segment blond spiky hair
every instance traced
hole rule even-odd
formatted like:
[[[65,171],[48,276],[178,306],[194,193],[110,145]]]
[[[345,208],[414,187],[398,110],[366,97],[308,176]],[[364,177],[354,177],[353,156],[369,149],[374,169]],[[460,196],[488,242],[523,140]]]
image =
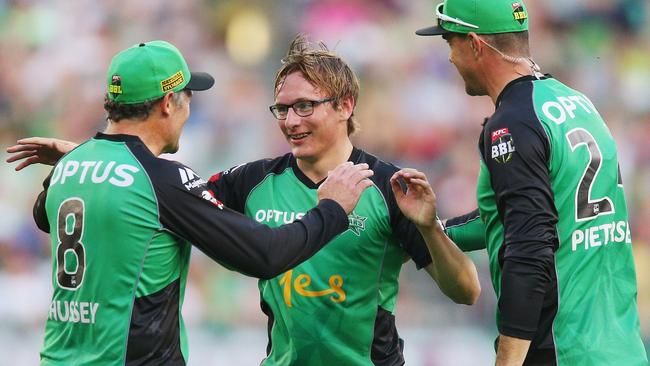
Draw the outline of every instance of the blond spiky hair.
[[[353,100],[353,109],[356,104],[359,92],[359,82],[356,76],[347,63],[335,53],[331,52],[323,42],[318,42],[316,46],[309,42],[305,34],[300,33],[291,42],[286,56],[281,60],[282,64],[276,75],[274,89],[276,95],[283,82],[288,75],[295,72],[300,72],[307,81],[333,99],[332,106],[336,108],[341,100],[350,96]],[[359,127],[355,117],[354,110],[347,122],[348,135],[353,134]]]

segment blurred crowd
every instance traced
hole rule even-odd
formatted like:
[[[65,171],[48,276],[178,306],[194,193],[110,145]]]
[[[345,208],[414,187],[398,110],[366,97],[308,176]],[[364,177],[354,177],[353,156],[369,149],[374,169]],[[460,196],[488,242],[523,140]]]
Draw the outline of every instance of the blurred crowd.
[[[101,0],[0,0],[0,155],[19,138],[34,135],[58,137],[82,142],[104,127],[103,98],[107,68],[112,54],[132,44],[161,38],[178,45],[193,70],[210,72],[217,80],[215,89],[195,96],[179,153],[169,157],[185,162],[204,177],[243,162],[284,153],[289,150],[267,105],[273,104],[273,77],[293,35],[302,31],[346,58],[361,80],[361,91],[356,111],[363,129],[353,138],[356,144],[388,161],[424,170],[434,185],[441,218],[462,214],[476,208],[475,191],[478,162],[476,143],[483,119],[494,111],[489,98],[466,97],[461,79],[448,60],[448,47],[442,39],[415,36],[414,30],[434,23],[434,0],[230,0]],[[650,152],[650,7],[646,0],[528,0],[533,58],[547,72],[589,96],[603,116],[618,143],[623,180],[627,194],[639,285],[639,303],[644,339],[650,345],[650,224]],[[0,355],[10,351],[23,364],[36,363],[51,291],[49,238],[37,230],[31,218],[31,206],[49,169],[35,166],[16,173],[11,164],[1,163],[0,198]],[[407,343],[407,363],[415,365],[450,365],[477,364],[465,350],[474,348],[476,357],[492,357],[491,344],[496,331],[493,319],[494,301],[484,252],[471,254],[481,273],[483,293],[476,307],[456,306],[442,296],[425,274],[407,265],[402,275],[397,320]],[[195,251],[184,313],[197,347],[190,350],[193,358],[210,360],[211,339],[252,351],[257,362],[264,352],[266,323],[260,311],[256,281],[225,270]],[[245,356],[226,351],[213,357],[232,365]],[[247,339],[259,346],[242,347]]]

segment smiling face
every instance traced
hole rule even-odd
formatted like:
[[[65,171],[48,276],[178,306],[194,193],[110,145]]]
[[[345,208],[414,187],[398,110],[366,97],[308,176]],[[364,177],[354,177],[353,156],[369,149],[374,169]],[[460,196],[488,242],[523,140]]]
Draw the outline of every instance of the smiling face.
[[[298,116],[293,109],[289,108],[286,120],[278,120],[279,127],[290,145],[292,154],[298,159],[313,163],[326,157],[330,154],[335,154],[338,149],[349,141],[347,130],[347,120],[350,116],[352,103],[346,100],[338,102],[339,106],[335,109],[331,101],[315,105],[311,115],[304,117]],[[275,104],[291,105],[297,102],[308,100],[312,101],[325,99],[330,97],[307,81],[300,72],[293,72],[286,76],[276,91]]]

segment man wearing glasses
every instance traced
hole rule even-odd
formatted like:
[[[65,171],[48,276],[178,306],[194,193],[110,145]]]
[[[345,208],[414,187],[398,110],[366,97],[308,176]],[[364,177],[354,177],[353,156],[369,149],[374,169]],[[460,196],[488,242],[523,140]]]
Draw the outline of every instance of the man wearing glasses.
[[[275,103],[270,108],[291,148],[291,153],[272,159],[261,160],[233,168],[212,177],[208,185],[226,205],[272,227],[294,220],[315,205],[315,191],[331,169],[342,162],[367,163],[374,172],[373,187],[363,194],[357,207],[349,216],[349,229],[313,258],[275,278],[259,281],[262,311],[268,316],[269,341],[264,365],[403,365],[403,342],[396,331],[394,315],[400,268],[409,256],[419,268],[425,268],[444,293],[457,303],[473,304],[481,291],[474,265],[445,234],[435,215],[435,198],[423,174],[411,169],[402,170],[354,147],[348,137],[357,129],[354,112],[359,90],[358,80],[347,64],[323,45],[318,49],[312,49],[304,37],[298,36],[293,41],[275,79]],[[404,178],[408,187],[407,198],[403,193],[397,178]],[[419,215],[421,207],[429,207],[428,215]],[[413,196],[426,190],[427,194]]]
[[[438,25],[416,31],[419,36],[442,35],[451,48],[449,58],[462,76],[468,95],[489,95],[496,107],[494,114],[486,121],[478,143],[481,159],[477,196],[481,218],[487,227],[486,238],[493,284],[498,300],[497,323],[500,335],[497,341],[497,365],[649,365],[640,336],[636,297],[636,281],[626,203],[619,168],[616,145],[605,123],[589,99],[581,93],[540,72],[539,68],[530,56],[528,40],[528,14],[523,1],[505,0],[447,0],[436,7]]]

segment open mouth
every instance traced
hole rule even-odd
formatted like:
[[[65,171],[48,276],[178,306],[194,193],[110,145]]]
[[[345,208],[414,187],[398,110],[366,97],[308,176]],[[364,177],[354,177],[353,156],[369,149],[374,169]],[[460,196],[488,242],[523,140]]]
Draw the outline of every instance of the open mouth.
[[[291,141],[301,141],[312,133],[308,132],[307,133],[289,134],[288,136]]]

